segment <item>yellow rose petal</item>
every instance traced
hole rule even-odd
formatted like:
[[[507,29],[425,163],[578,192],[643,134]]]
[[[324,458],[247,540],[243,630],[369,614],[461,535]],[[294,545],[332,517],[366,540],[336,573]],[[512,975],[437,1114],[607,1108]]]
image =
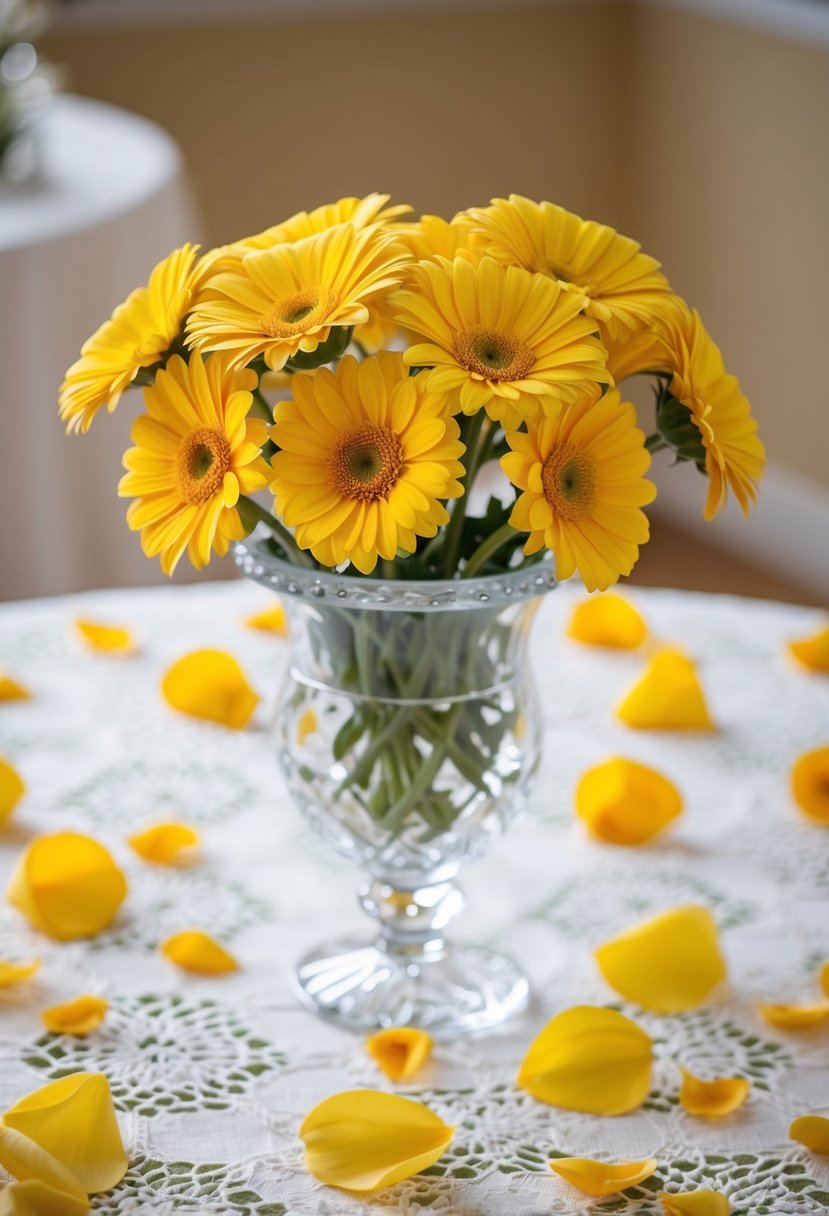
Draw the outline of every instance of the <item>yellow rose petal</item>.
[[[0,960],[0,987],[7,987],[29,978],[37,972],[41,966],[40,959],[24,964],[17,964]]]
[[[126,879],[105,847],[90,837],[75,832],[63,832],[36,837],[23,852],[12,875],[6,894],[9,902],[28,917],[33,926],[57,940],[66,940],[94,935],[112,923],[127,892]]]
[[[674,1194],[661,1193],[659,1197],[662,1201],[664,1210],[667,1216],[729,1216],[730,1210],[730,1204],[728,1200],[723,1194],[709,1190],[698,1190],[693,1192]]]
[[[788,647],[789,652],[800,664],[809,669],[820,672],[829,672],[829,623],[810,637],[789,642]]]
[[[168,938],[160,947],[161,953],[170,961],[185,971],[196,974],[211,975],[230,973],[239,969],[239,963],[216,940],[203,931],[194,929],[180,932]]]
[[[647,625],[642,616],[630,602],[616,593],[603,593],[586,598],[575,606],[567,629],[568,637],[589,645],[622,649],[635,649],[641,645],[647,634]]]
[[[31,693],[23,686],[2,670],[0,670],[0,701],[23,700],[31,698]]]
[[[325,1184],[362,1192],[394,1184],[427,1168],[438,1160],[451,1144],[454,1130],[422,1104],[396,1095],[370,1090],[355,1090],[336,1094],[317,1105],[306,1117],[298,1132],[306,1148],[306,1164],[310,1173]]]
[[[586,825],[591,835],[607,843],[628,846],[640,845],[654,838],[682,813],[682,798],[677,788],[669,779],[653,769],[622,757],[614,757],[584,772],[576,788],[575,803],[578,816]]]
[[[0,1126],[0,1164],[11,1175],[21,1181],[21,1185],[0,1192],[0,1199],[11,1189],[13,1193],[8,1211],[22,1214],[41,1213],[45,1216],[61,1216],[65,1212],[69,1216],[90,1210],[87,1195],[76,1178],[64,1164],[39,1144],[11,1126]],[[4,1210],[0,1204],[0,1214]]]
[[[608,1196],[633,1186],[651,1176],[657,1168],[657,1158],[614,1164],[608,1164],[594,1159],[573,1157],[553,1159],[549,1162],[551,1169],[566,1181],[586,1194],[598,1197]]]
[[[432,1051],[433,1041],[431,1037],[426,1031],[412,1027],[398,1027],[382,1030],[368,1037],[365,1044],[367,1050],[385,1074],[395,1082],[410,1078],[424,1063]]]
[[[143,859],[154,864],[165,865],[177,865],[182,859],[182,854],[199,845],[199,835],[194,829],[182,823],[172,822],[158,824],[128,838],[128,842],[135,852]]]
[[[51,1155],[73,1175],[84,1192],[93,1194],[108,1190],[118,1183],[126,1171],[128,1164],[114,1110],[108,1080],[101,1074],[78,1073],[53,1082],[24,1098],[6,1111],[3,1116],[5,1126],[20,1132]]]
[[[75,619],[75,626],[80,636],[90,649],[119,656],[126,656],[136,653],[136,647],[132,633],[127,628],[81,619]]]
[[[651,1083],[652,1045],[650,1037],[630,1019],[615,1011],[593,1006],[577,1006],[555,1016],[535,1039],[522,1063],[516,1083],[538,1100],[554,1105],[592,1114],[619,1115],[636,1109],[647,1096]]]
[[[811,1029],[820,1025],[829,1019],[829,1000],[800,1004],[776,1003],[759,1003],[758,1009],[766,1021],[778,1028],[793,1030]]]
[[[719,948],[716,925],[709,909],[696,905],[687,905],[670,910],[635,926],[595,950],[595,958],[605,979],[623,998],[660,1013],[676,1013],[698,1007],[726,976],[726,966]]]
[[[704,694],[693,661],[677,650],[665,650],[653,655],[644,672],[629,690],[616,708],[618,718],[634,729],[698,730],[712,730],[715,725],[709,714]]]
[[[808,1115],[796,1118],[791,1124],[789,1130],[789,1136],[816,1153],[824,1155],[829,1154],[829,1118],[816,1115]]]
[[[315,712],[312,708],[307,708],[300,718],[297,729],[296,742],[300,745],[304,744],[308,737],[318,731],[318,721]]]
[[[12,765],[0,757],[0,826],[6,823],[10,817],[17,804],[25,792],[25,784],[19,774]]]
[[[283,636],[287,636],[288,630],[286,612],[280,602],[274,607],[259,612],[246,617],[244,624],[250,628],[262,631],[276,633]]]
[[[11,1183],[0,1189],[0,1216],[81,1216],[90,1211],[90,1204],[86,1194],[81,1198],[55,1189],[42,1181],[34,1180]]]
[[[54,1034],[67,1034],[77,1036],[84,1036],[98,1029],[102,1023],[109,1008],[108,1001],[100,996],[85,994],[64,1003],[42,1010],[41,1017],[48,1031]]]
[[[813,821],[825,826],[829,826],[829,746],[823,746],[804,753],[795,762],[791,771],[791,789],[794,800],[802,812]]]
[[[729,1078],[721,1078],[709,1081],[702,1080],[681,1067],[682,1081],[679,1097],[683,1107],[692,1115],[706,1117],[723,1117],[733,1112],[743,1105],[749,1094],[750,1084],[746,1079],[737,1077]]]
[[[260,699],[249,684],[239,663],[229,654],[219,651],[206,649],[187,654],[169,668],[162,681],[162,693],[171,707],[185,714],[225,725],[233,729],[240,729],[247,725]]]

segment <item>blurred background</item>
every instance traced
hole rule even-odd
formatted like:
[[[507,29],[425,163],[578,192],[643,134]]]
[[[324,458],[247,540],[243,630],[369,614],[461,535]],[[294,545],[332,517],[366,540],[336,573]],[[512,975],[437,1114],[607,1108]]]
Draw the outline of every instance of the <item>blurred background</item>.
[[[115,493],[134,404],[126,397],[113,418],[100,418],[88,436],[65,439],[55,406],[58,383],[86,337],[169,249],[191,238],[213,246],[338,197],[384,191],[418,211],[446,214],[512,191],[554,202],[623,230],[661,260],[675,290],[697,306],[752,402],[770,458],[759,509],[748,522],[732,510],[710,525],[702,521],[703,483],[693,467],[656,470],[662,491],[653,512],[653,534],[631,581],[732,591],[811,603],[829,600],[829,385],[824,366],[829,336],[829,5],[817,0],[538,0],[532,4],[471,0],[70,0],[28,7],[29,26],[17,29],[15,59],[0,45],[0,80],[26,92],[31,137],[19,144],[0,194],[0,598],[11,599],[101,586],[162,581],[159,569],[144,559]],[[217,562],[210,575],[228,578],[233,567]]]

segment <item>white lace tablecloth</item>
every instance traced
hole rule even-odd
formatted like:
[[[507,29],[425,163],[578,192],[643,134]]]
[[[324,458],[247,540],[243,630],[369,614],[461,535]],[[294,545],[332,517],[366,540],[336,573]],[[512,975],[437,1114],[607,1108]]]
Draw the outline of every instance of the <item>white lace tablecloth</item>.
[[[658,637],[682,643],[696,658],[720,732],[711,736],[632,732],[613,722],[610,707],[643,666],[642,656],[581,648],[563,636],[575,592],[563,588],[547,598],[534,624],[534,661],[549,722],[544,767],[528,814],[465,879],[468,905],[455,934],[510,950],[531,975],[536,997],[528,1012],[496,1034],[439,1047],[408,1089],[457,1128],[451,1150],[426,1173],[363,1201],[323,1186],[306,1173],[296,1128],[320,1099],[348,1087],[388,1087],[358,1040],[300,1009],[288,985],[292,959],[334,930],[369,929],[352,895],[359,876],[309,834],[284,792],[267,729],[268,714],[289,644],[245,628],[243,616],[269,602],[263,589],[243,582],[200,587],[106,592],[0,608],[0,657],[35,697],[0,705],[0,750],[25,776],[30,790],[0,838],[0,878],[4,883],[22,846],[35,833],[75,827],[108,844],[129,875],[130,893],[115,927],[90,942],[58,945],[33,933],[11,907],[0,910],[0,958],[43,958],[37,979],[0,993],[0,1110],[45,1082],[78,1069],[104,1071],[110,1080],[132,1166],[120,1187],[94,1201],[95,1211],[349,1216],[382,1210],[488,1216],[661,1211],[657,1191],[709,1186],[729,1194],[735,1214],[820,1212],[829,1207],[829,1159],[813,1156],[786,1136],[794,1115],[829,1108],[829,1031],[777,1032],[760,1019],[755,1001],[814,999],[817,969],[829,956],[829,832],[805,820],[790,803],[787,773],[796,754],[829,741],[829,680],[791,667],[783,642],[814,628],[814,612],[770,603],[667,591],[631,592]],[[653,1090],[641,1110],[621,1118],[596,1118],[544,1106],[512,1085],[518,1064],[535,1033],[551,1015],[578,1001],[626,1008],[657,1040]],[[650,914],[688,901],[708,904],[718,921],[730,972],[730,986],[701,1011],[658,1018],[620,1005],[593,965],[590,947]],[[687,812],[671,834],[651,847],[627,851],[588,842],[572,820],[572,789],[581,771],[612,752],[653,764],[680,784]],[[175,715],[160,699],[159,678],[172,659],[204,645],[236,654],[264,698],[251,729],[235,732]],[[659,1159],[658,1174],[624,1197],[588,1201],[549,1171],[552,1150],[574,1155]],[[125,835],[172,816],[194,824],[204,835],[204,861],[181,872],[149,866],[130,854]],[[231,947],[244,969],[219,981],[177,974],[155,950],[165,935],[196,924]],[[723,1121],[692,1118],[678,1105],[676,1059],[705,1077],[742,1074],[753,1082],[747,1106]],[[39,1010],[83,991],[104,993],[112,1005],[103,1029],[85,1040],[42,1034]],[[119,660],[83,651],[70,625],[77,614],[129,625],[141,641],[140,656]]]

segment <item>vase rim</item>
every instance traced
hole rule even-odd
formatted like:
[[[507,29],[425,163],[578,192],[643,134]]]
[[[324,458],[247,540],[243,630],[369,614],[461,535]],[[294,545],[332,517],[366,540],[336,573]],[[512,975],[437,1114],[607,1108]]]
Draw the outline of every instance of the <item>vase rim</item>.
[[[234,560],[244,575],[282,594],[302,599],[335,601],[342,606],[387,611],[438,611],[492,608],[541,596],[557,585],[551,553],[532,566],[467,579],[393,580],[351,576],[331,570],[307,569],[275,556],[268,544],[270,533],[260,524],[250,536],[234,545]]]

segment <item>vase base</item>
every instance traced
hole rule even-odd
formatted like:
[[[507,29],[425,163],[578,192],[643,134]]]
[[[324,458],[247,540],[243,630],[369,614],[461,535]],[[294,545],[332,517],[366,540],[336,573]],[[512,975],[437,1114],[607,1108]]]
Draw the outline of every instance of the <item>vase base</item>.
[[[529,999],[528,980],[509,957],[480,947],[447,947],[437,957],[417,956],[385,949],[381,944],[344,940],[326,942],[305,955],[296,966],[295,982],[303,1002],[322,1015],[351,1030],[366,1032],[394,1026],[412,1025],[429,1031],[437,1039],[448,1039],[492,1027],[523,1008]]]

